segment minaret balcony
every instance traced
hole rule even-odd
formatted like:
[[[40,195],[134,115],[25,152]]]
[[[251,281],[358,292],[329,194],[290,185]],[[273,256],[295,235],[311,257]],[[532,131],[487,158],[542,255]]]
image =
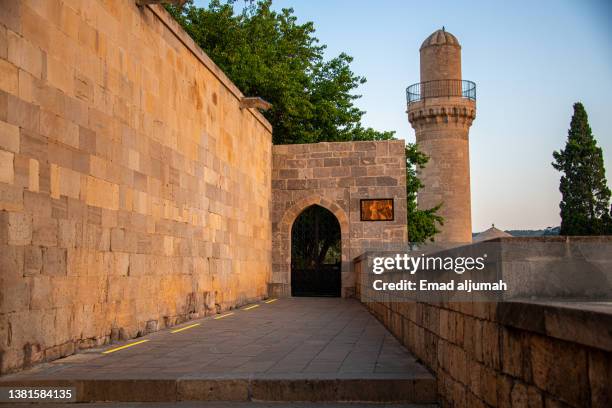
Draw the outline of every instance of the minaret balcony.
[[[412,103],[423,101],[430,98],[458,97],[476,102],[476,83],[466,80],[447,79],[445,80],[435,80],[424,82],[416,83],[408,87],[406,90],[408,108]]]

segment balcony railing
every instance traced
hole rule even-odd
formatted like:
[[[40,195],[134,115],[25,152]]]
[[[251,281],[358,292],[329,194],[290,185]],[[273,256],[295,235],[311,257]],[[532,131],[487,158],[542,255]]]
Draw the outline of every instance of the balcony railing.
[[[413,84],[406,89],[407,101],[408,105],[415,102],[428,98],[439,97],[460,97],[476,101],[476,85],[474,82],[465,80],[435,80]]]

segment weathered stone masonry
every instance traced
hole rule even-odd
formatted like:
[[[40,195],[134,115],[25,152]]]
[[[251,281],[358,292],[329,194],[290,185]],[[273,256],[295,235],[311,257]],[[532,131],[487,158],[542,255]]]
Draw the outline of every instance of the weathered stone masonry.
[[[265,296],[271,270],[271,228],[269,204],[271,197],[271,127],[259,113],[238,107],[242,94],[159,6],[138,7],[131,1],[46,0],[42,1],[1,1],[0,25],[0,373],[72,353],[77,349],[108,342],[110,338],[126,338]]]
[[[357,286],[357,293],[367,308],[418,358],[435,373],[440,404],[445,407],[608,407],[612,405],[612,320],[607,301],[579,300],[579,291],[568,296],[575,300],[568,302],[562,298],[543,300],[522,299],[496,303],[476,302],[410,302],[390,301],[379,296],[372,297],[372,290],[364,286],[367,264],[365,257],[358,257],[355,266],[356,279],[363,284]],[[571,267],[584,273],[596,265],[599,272],[609,271],[612,260],[609,249],[612,240],[608,237],[532,237],[526,238],[498,238],[493,241],[502,247],[513,248],[504,258],[504,279],[530,268],[537,274],[548,272],[536,264],[550,264],[551,259],[565,259],[569,255],[574,262]],[[547,241],[582,251],[549,251],[543,258],[540,244]],[[531,282],[522,285],[521,289],[539,289]],[[598,244],[599,251],[587,250],[594,243]],[[517,244],[524,246],[525,251],[516,251]],[[529,260],[529,267],[525,268],[525,260]]]
[[[406,212],[406,176],[404,140],[392,140],[372,142],[345,142],[273,146],[273,162],[272,185],[274,199],[272,205],[273,250],[272,255],[273,270],[269,293],[276,296],[290,295],[291,259],[291,228],[298,215],[308,206],[316,204],[326,208],[336,215],[341,227],[342,251],[342,297],[354,294],[354,278],[350,271],[352,259],[367,250],[387,248],[391,245],[398,246],[407,243]],[[360,202],[361,198],[394,198],[395,215],[393,221],[376,222],[360,221]]]

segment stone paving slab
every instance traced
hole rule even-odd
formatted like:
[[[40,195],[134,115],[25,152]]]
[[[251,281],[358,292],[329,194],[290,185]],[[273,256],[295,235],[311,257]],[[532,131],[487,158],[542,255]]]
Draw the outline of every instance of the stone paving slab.
[[[437,408],[438,404],[392,404],[370,403],[324,403],[293,402],[289,403],[277,402],[177,402],[172,403],[90,403],[80,404],[76,406],[73,404],[45,404],[43,408],[150,408],[199,408],[203,407],[208,408]],[[21,407],[25,405],[18,405]]]
[[[239,309],[221,319],[209,318],[193,321],[137,339],[85,352],[0,379],[0,384],[68,384],[76,386],[80,401],[151,401],[204,400],[240,401],[251,400],[276,401],[378,401],[435,402],[435,379],[357,300],[328,298],[284,298],[271,303],[262,302],[250,310]],[[146,342],[108,354],[104,351],[142,340]],[[196,324],[200,325],[175,333],[171,331]]]

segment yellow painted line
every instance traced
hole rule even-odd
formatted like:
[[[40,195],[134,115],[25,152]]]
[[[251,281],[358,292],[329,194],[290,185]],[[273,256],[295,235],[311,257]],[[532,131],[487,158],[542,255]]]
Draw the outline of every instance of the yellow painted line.
[[[230,316],[234,314],[235,313],[231,312],[220,316],[215,317],[214,319],[216,320],[224,318]]]
[[[256,305],[249,306],[242,309],[243,310],[250,310],[256,308],[260,306],[259,304],[254,304]]]
[[[274,298],[276,299],[271,299],[264,302],[268,304],[271,303],[272,303],[278,300],[279,299]]]
[[[200,323],[197,323],[187,326],[171,331],[171,333],[176,333],[181,332],[188,329],[195,327],[200,326]]]
[[[111,353],[130,347],[150,341],[148,340],[142,340],[132,343],[128,344],[102,352],[102,354],[106,354]]]

